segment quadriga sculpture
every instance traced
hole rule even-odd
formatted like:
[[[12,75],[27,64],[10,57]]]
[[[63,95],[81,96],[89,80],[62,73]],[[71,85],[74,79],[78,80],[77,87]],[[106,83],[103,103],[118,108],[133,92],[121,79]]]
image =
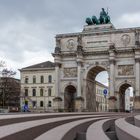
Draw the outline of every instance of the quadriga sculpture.
[[[110,15],[109,17],[108,12],[105,11],[103,7],[101,13],[100,11],[100,16],[98,20],[96,16],[92,16],[92,18],[88,18],[90,17],[86,18],[86,22],[88,25],[92,25],[96,24],[94,25],[102,24],[106,24],[110,23]]]

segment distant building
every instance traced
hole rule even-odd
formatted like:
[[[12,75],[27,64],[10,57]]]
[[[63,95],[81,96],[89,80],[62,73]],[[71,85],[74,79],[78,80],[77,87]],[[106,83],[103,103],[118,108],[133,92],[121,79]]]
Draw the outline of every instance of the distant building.
[[[28,105],[29,109],[29,110],[34,111],[34,110],[43,111],[52,110],[53,108],[53,99],[55,96],[55,90],[54,86],[55,78],[55,67],[53,62],[48,61],[38,64],[34,65],[24,68],[20,69],[21,75],[21,106],[22,108],[25,104]]]
[[[132,110],[134,106],[133,107],[134,98],[131,94],[131,92],[132,92],[130,88],[128,88],[125,92],[125,111],[131,111]]]
[[[130,112],[132,110],[133,112],[134,106],[134,96],[132,97],[131,95],[130,100]]]
[[[128,88],[125,92],[125,111],[130,111],[130,89]]]
[[[105,98],[104,92],[105,88],[108,92],[108,87],[104,85],[103,84],[96,81],[96,111],[100,111],[98,112],[104,111],[108,111],[108,99],[109,95],[107,94]]]

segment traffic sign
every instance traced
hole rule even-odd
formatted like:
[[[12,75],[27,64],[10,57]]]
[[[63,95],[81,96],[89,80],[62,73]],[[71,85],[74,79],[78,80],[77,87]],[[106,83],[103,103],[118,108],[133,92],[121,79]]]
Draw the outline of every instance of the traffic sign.
[[[104,88],[103,93],[105,96],[108,94],[108,90],[106,89],[105,90]]]

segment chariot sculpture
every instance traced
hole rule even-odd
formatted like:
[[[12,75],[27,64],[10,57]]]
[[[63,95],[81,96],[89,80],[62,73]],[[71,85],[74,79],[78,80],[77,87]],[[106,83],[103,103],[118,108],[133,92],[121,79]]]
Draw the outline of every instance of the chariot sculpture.
[[[100,16],[98,20],[96,16],[92,16],[91,18],[89,17],[86,18],[86,23],[89,25],[93,25],[106,24],[110,23],[110,15],[109,17],[108,12],[105,11],[103,7],[101,13],[100,11]]]

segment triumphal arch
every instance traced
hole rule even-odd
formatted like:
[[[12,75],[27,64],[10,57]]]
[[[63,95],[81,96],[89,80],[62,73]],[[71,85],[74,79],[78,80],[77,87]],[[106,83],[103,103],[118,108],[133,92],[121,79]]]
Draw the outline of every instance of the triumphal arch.
[[[87,18],[86,21],[87,25],[84,26],[82,32],[74,33],[62,34],[56,35],[56,46],[53,55],[55,63],[56,80],[55,81],[56,89],[55,87],[56,96],[57,96],[54,100],[58,108],[65,108],[63,109],[71,108],[73,112],[76,110],[80,111],[84,110],[91,111],[96,111],[95,86],[95,78],[98,73],[105,70],[108,72],[109,78],[109,111],[124,110],[124,104],[122,101],[126,89],[131,86],[134,90],[134,106],[135,110],[140,110],[140,38],[139,34],[140,32],[140,28],[130,28],[116,29],[111,22],[107,12],[105,12],[103,8],[98,20],[94,15],[92,18]],[[68,103],[71,102],[71,104]]]

